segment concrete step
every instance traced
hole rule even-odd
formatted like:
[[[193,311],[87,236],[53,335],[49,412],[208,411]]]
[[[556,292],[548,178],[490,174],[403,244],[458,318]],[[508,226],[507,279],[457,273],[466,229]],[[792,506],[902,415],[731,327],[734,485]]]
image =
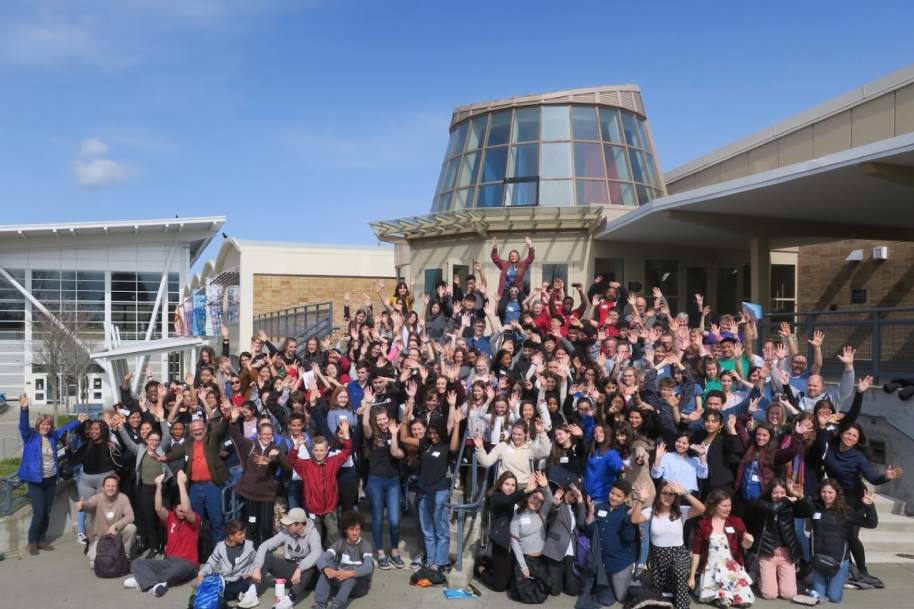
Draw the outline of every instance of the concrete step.
[[[914,550],[914,518],[882,511],[877,507],[878,518],[879,520],[878,527],[872,532],[903,534],[907,534],[911,537],[904,536],[912,542],[912,550]],[[861,529],[860,536],[861,540],[866,538],[865,532],[869,533],[869,529]]]
[[[868,530],[864,535],[864,529],[861,529],[860,538],[866,551],[868,562],[870,552],[905,553],[911,553],[914,548],[914,535],[885,532],[881,532],[878,528],[872,531]]]
[[[914,568],[914,548],[908,547],[910,551],[894,552],[870,552],[867,546],[866,559],[868,565],[875,564],[903,564]]]

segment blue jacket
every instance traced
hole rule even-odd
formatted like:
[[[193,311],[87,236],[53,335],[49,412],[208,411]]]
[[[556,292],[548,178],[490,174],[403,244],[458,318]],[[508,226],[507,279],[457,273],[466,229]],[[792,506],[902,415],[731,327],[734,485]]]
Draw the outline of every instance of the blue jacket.
[[[617,451],[613,449],[601,454],[598,448],[594,455],[588,456],[584,474],[584,490],[596,503],[607,500],[609,491],[625,464]]]
[[[19,429],[23,442],[22,460],[18,473],[19,479],[27,482],[38,483],[42,482],[42,461],[41,448],[42,436],[29,425],[29,409],[21,409]],[[53,431],[48,438],[52,445],[55,465],[59,467],[57,449],[58,442],[65,434],[78,428],[80,424],[78,420],[74,420],[61,429]]]

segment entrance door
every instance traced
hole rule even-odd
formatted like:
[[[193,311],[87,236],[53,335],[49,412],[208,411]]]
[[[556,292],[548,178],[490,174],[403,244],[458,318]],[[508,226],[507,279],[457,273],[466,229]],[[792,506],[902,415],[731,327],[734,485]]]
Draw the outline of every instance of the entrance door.
[[[707,267],[687,267],[686,272],[686,297],[687,305],[685,310],[689,314],[690,328],[697,328],[699,324],[701,316],[701,312],[698,307],[695,297],[696,294],[700,294],[706,298],[705,304],[710,305],[708,290],[708,271]]]

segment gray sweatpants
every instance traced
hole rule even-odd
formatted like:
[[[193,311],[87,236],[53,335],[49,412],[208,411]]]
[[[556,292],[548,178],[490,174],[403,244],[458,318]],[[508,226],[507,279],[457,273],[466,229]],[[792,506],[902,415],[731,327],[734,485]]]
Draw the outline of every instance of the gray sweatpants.
[[[621,603],[627,593],[633,579],[634,565],[630,565],[619,572],[610,574],[611,584],[615,598]]]
[[[321,573],[314,592],[314,601],[326,604],[329,599],[332,592],[336,592],[334,600],[343,607],[349,599],[359,598],[364,596],[369,592],[371,584],[371,575],[360,577],[349,578],[341,582],[335,579],[331,580],[325,574]]]
[[[146,591],[159,583],[166,583],[170,586],[180,584],[193,578],[197,575],[197,570],[192,563],[182,558],[176,557],[166,557],[161,560],[152,560],[142,559],[134,560],[131,564],[131,571],[141,590]]]
[[[263,566],[261,570],[262,575],[271,574],[277,579],[285,579],[289,596],[294,600],[302,595],[302,593],[316,572],[316,568],[312,567],[302,572],[300,577],[300,581],[298,585],[291,585],[291,579],[294,573],[298,568],[298,563],[286,560],[281,556],[277,556],[268,552],[265,558]]]

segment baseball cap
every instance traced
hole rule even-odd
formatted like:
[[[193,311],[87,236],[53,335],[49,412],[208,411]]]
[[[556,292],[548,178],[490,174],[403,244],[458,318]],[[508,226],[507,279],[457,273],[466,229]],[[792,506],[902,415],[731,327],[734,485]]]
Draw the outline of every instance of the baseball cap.
[[[282,524],[287,526],[296,523],[305,523],[308,519],[306,512],[301,508],[294,508],[289,511],[287,515],[279,520]]]

